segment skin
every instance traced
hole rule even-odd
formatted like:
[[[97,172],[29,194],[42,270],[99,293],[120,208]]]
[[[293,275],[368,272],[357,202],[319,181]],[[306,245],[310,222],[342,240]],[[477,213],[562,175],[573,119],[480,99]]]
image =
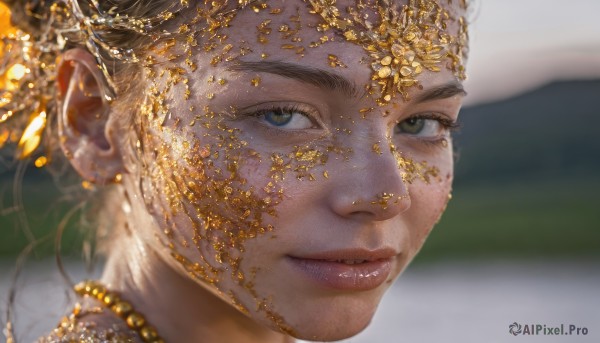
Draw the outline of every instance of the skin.
[[[411,102],[396,98],[388,105],[378,106],[373,98],[360,92],[370,81],[371,70],[367,65],[354,62],[368,56],[361,47],[341,40],[316,49],[309,49],[301,59],[294,52],[279,49],[285,42],[271,34],[269,42],[240,60],[247,62],[284,61],[305,68],[317,68],[343,77],[360,90],[354,94],[267,72],[235,70],[233,62],[210,66],[210,56],[199,50],[192,57],[200,68],[189,76],[193,97],[188,101],[170,100],[169,105],[173,116],[163,121],[149,121],[142,139],[144,146],[159,148],[167,144],[169,148],[160,153],[168,162],[145,172],[124,147],[132,132],[118,119],[127,111],[108,107],[101,99],[103,90],[93,57],[83,50],[71,50],[64,55],[58,74],[62,108],[60,123],[63,148],[71,158],[72,164],[85,179],[106,184],[119,174],[123,175],[118,198],[122,199],[127,225],[115,232],[102,281],[127,299],[155,326],[166,341],[239,342],[282,342],[293,341],[265,310],[256,310],[257,301],[266,300],[269,310],[281,318],[297,338],[315,340],[338,340],[357,334],[369,324],[384,293],[417,253],[445,208],[450,193],[453,173],[452,145],[447,130],[439,128],[424,136],[394,130],[397,124],[417,115],[433,113],[450,121],[456,121],[464,94],[456,91],[449,96],[422,99],[433,90],[458,84],[452,72],[443,68],[437,73],[426,71],[419,76],[422,88],[413,87],[409,92]],[[248,181],[244,184],[234,180],[230,185],[235,189],[250,190],[253,186],[258,197],[266,196],[260,190],[271,181],[269,156],[274,153],[289,154],[297,144],[324,151],[330,144],[352,150],[347,159],[340,154],[331,153],[326,163],[313,167],[314,181],[300,180],[291,172],[276,185],[285,195],[275,207],[277,216],[262,214],[263,225],[273,225],[273,230],[244,242],[244,250],[228,249],[232,255],[241,259],[240,270],[252,283],[252,293],[229,274],[231,266],[218,262],[210,245],[205,242],[193,244],[193,225],[201,220],[169,205],[165,188],[170,175],[197,172],[202,168],[187,161],[188,153],[183,142],[215,145],[219,128],[187,125],[193,118],[188,107],[202,108],[207,105],[216,113],[228,112],[231,105],[239,109],[234,116],[225,115],[215,119],[238,131],[237,138],[248,143],[241,151],[240,175]],[[381,286],[369,291],[340,291],[323,288],[300,275],[289,263],[289,256],[306,256],[320,252],[358,247],[370,251],[386,248],[393,251],[392,272]],[[296,129],[276,128],[263,117],[243,114],[260,109],[265,105],[294,106],[317,117],[306,121],[310,127]],[[396,156],[389,150],[390,144],[415,161],[425,161],[440,171],[430,182],[405,180]],[[269,16],[242,10],[225,31],[227,35],[252,42],[257,38],[253,29]],[[172,257],[173,251],[190,261],[223,268],[217,282],[212,285],[193,276],[184,265]],[[289,1],[281,4],[286,19],[299,8],[305,24],[319,22],[300,1]],[[108,312],[85,319],[105,326],[123,323]],[[383,192],[403,197],[384,206],[371,203]],[[333,50],[349,68],[330,68],[327,57]],[[200,202],[213,206],[221,217],[231,216],[223,206],[206,197]],[[319,36],[314,29],[304,29],[300,34],[305,41],[316,41]],[[248,310],[247,316],[232,306],[228,291]],[[225,86],[206,82],[213,74],[228,80]],[[216,167],[226,168],[227,157],[212,158]],[[197,205],[182,198],[182,207],[192,211]],[[157,160],[148,148],[141,159]],[[363,119],[360,110],[371,107],[375,109]],[[260,160],[248,156],[250,149],[260,154]],[[260,59],[261,51],[277,58]],[[175,227],[173,235],[162,234],[165,230]],[[250,84],[258,76],[261,80],[256,87]],[[151,193],[139,191],[141,182]],[[380,153],[374,152],[373,144],[380,144]],[[211,101],[205,97],[210,93],[215,95]],[[219,177],[208,170],[208,177]]]

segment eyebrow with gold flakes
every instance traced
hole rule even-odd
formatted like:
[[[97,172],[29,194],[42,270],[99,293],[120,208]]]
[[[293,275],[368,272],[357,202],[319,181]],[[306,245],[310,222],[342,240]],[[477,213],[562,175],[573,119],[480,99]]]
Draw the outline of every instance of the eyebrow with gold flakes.
[[[317,87],[339,91],[350,97],[361,97],[365,95],[365,92],[359,92],[356,84],[343,76],[329,71],[317,68],[279,61],[239,61],[226,69],[230,71],[245,71],[261,73],[268,73],[281,76],[317,86]],[[466,95],[464,88],[459,82],[454,81],[447,84],[431,88],[424,91],[415,98],[414,102],[418,103],[449,98],[458,95]]]
[[[456,95],[466,96],[466,92],[461,83],[454,81],[449,83],[427,89],[422,92],[415,97],[414,102],[419,103],[450,98]]]
[[[314,85],[321,88],[339,91],[350,97],[356,97],[360,94],[354,82],[336,73],[321,69],[297,64],[278,61],[259,61],[255,62],[243,61],[239,61],[226,69],[232,71],[246,71],[262,73],[268,73],[300,81],[306,83]]]

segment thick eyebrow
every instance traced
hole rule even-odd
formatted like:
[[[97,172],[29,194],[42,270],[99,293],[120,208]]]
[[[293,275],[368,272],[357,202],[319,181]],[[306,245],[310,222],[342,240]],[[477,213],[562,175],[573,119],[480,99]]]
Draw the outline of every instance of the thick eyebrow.
[[[300,81],[306,83],[314,85],[320,88],[339,91],[350,97],[357,97],[360,93],[355,83],[340,75],[329,71],[317,68],[279,61],[239,61],[226,69],[232,71],[246,71],[262,73],[268,73]],[[456,95],[460,95],[464,96],[467,94],[462,85],[457,82],[452,82],[426,90],[413,101],[418,103],[449,98]]]
[[[226,69],[232,71],[246,71],[262,73],[268,73],[296,80],[317,86],[317,87],[330,90],[339,91],[350,97],[354,97],[358,96],[359,92],[354,82],[336,73],[321,69],[307,66],[279,61],[258,61],[254,62],[248,61],[239,61]]]
[[[449,83],[438,86],[425,90],[415,98],[414,102],[418,103],[436,100],[446,99],[452,97],[456,95],[466,96],[467,94],[462,85],[458,81],[454,81]]]

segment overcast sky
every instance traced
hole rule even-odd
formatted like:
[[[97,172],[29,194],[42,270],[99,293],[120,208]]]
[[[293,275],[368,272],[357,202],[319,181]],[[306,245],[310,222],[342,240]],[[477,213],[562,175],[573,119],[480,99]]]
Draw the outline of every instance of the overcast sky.
[[[467,102],[472,104],[502,99],[557,79],[589,79],[600,78],[600,0],[474,0],[475,4],[471,27],[471,52],[468,66],[469,78],[466,85],[469,95]]]

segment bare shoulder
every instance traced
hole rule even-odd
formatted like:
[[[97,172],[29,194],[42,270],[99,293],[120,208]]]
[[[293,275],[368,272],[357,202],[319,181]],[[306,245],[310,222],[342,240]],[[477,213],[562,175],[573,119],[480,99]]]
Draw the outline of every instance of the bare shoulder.
[[[38,343],[61,343],[66,342],[101,343],[136,343],[141,342],[136,333],[123,324],[123,320],[117,317],[110,311],[106,311],[100,307],[91,307],[89,305],[83,307],[77,304],[71,315],[62,318],[59,324],[46,336],[39,338]]]

